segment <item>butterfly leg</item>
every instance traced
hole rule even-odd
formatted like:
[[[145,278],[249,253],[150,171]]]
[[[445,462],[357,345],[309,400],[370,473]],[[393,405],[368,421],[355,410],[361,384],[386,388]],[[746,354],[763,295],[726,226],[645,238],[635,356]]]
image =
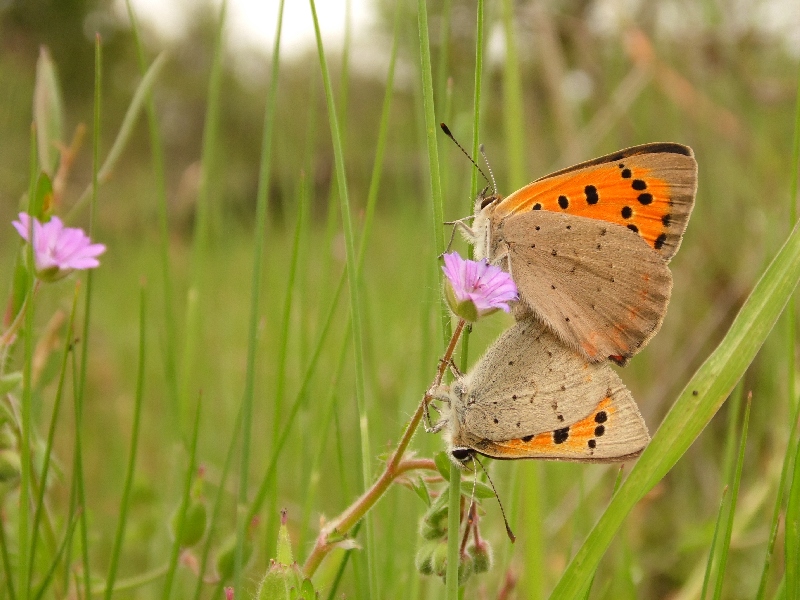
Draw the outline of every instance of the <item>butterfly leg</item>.
[[[449,252],[455,238],[456,230],[460,228],[467,238],[468,240],[472,240],[476,238],[476,233],[464,222],[468,219],[474,218],[474,216],[470,216],[458,220],[444,223],[446,225],[452,225],[451,235],[444,252],[442,255]]]
[[[434,422],[431,420],[430,409],[433,401],[440,400],[448,404],[450,403],[449,390],[448,386],[439,385],[432,387],[427,391],[423,400],[424,404],[423,419],[423,424],[427,433],[437,433],[446,427],[448,420],[445,418],[440,418]],[[440,413],[437,405],[433,404],[433,409]]]

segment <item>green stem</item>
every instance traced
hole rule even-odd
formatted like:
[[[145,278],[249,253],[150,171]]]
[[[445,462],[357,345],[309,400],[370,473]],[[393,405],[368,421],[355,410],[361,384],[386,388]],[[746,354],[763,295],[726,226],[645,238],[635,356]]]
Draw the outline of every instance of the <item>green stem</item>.
[[[186,513],[190,502],[190,497],[193,478],[196,471],[196,455],[202,400],[202,396],[198,398],[195,414],[189,453],[188,467],[185,477],[182,497],[175,529],[175,538],[173,542],[162,594],[162,600],[167,600],[171,597],[174,575],[177,567],[180,550],[180,533],[184,530]]]
[[[458,574],[460,562],[460,541],[459,537],[461,509],[460,503],[461,499],[460,489],[461,479],[461,472],[458,466],[451,462],[450,467],[448,494],[448,533],[446,579],[446,600],[458,600],[459,582]]]
[[[145,290],[143,286],[140,293],[140,313],[139,346],[137,383],[129,457],[126,475],[120,507],[120,515],[110,562],[106,586],[105,600],[111,600],[113,588],[125,533],[130,497],[135,469],[138,444],[141,410],[144,390],[145,352],[146,302]]]

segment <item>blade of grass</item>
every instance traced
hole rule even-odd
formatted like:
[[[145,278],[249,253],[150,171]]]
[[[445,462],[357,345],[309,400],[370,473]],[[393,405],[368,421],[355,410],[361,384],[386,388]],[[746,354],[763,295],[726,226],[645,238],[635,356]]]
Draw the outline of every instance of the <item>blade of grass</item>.
[[[630,553],[629,548],[624,537],[623,538],[623,546],[621,550],[625,567],[625,572],[629,573],[631,569],[630,564]],[[618,468],[612,493],[612,497],[618,490],[622,482],[622,477],[624,466],[622,463]],[[596,576],[596,570],[590,579],[582,596],[583,600],[588,600],[590,596]],[[606,588],[610,587],[613,582],[608,582]],[[581,477],[581,490],[583,490],[583,480]],[[580,508],[580,501],[578,505]]]
[[[786,512],[785,531],[785,562],[786,566],[785,577],[785,588],[787,597],[794,599],[800,597],[800,556],[800,509],[800,443],[795,442],[794,470]]]
[[[167,600],[172,597],[173,582],[180,552],[180,536],[176,533],[182,531],[184,527],[186,514],[190,501],[192,482],[196,472],[196,453],[202,401],[202,394],[198,398],[194,418],[194,422],[190,440],[188,464],[184,482],[181,503],[178,510],[178,516],[175,528],[175,535],[170,553],[170,557],[161,596],[162,600]]]
[[[737,501],[743,466],[749,422],[750,411],[752,399],[752,392],[748,395],[742,427],[741,439],[739,449],[738,457],[734,474],[726,524],[722,541],[722,545],[718,569],[716,575],[716,582],[714,599],[717,600],[722,597],[722,589],[729,551]]]
[[[81,541],[83,573],[83,583],[85,598],[89,596],[91,588],[91,577],[89,555],[87,512],[82,455],[83,413],[84,396],[88,363],[89,336],[91,316],[93,281],[93,270],[88,270],[84,306],[84,316],[79,377],[77,386],[75,386],[75,488],[77,505],[80,509],[79,520],[79,533]],[[91,235],[96,214],[99,162],[102,66],[102,47],[100,37],[98,33],[95,38],[95,76],[93,140],[92,188],[89,210],[89,237]]]
[[[787,440],[787,446],[782,465],[781,473],[777,487],[777,492],[771,521],[770,532],[758,591],[756,596],[756,600],[763,600],[766,596],[766,590],[775,543],[778,533],[783,502],[783,495],[788,475],[792,469],[792,461],[797,460],[791,447],[800,448],[800,443],[797,438],[798,426],[800,419],[800,402],[797,402],[791,418],[789,436]]]
[[[289,258],[288,273],[286,277],[286,292],[284,298],[280,324],[280,328],[276,345],[277,353],[276,365],[272,441],[276,442],[279,434],[281,417],[284,411],[283,402],[286,374],[291,316],[295,298],[295,284],[298,268],[301,234],[304,226],[303,219],[309,199],[307,179],[304,173],[300,173],[300,204],[297,208],[292,246]],[[252,324],[254,335],[258,324],[258,311],[254,312],[255,320]],[[245,414],[245,425],[248,420]],[[254,281],[254,286],[259,284]]]
[[[302,233],[305,227],[304,218],[308,211],[309,199],[309,192],[305,173],[300,173],[300,206],[297,207],[292,247],[290,252],[288,272],[278,338],[275,345],[277,350],[273,415],[273,427],[271,438],[273,445],[278,443],[282,417],[285,411],[283,403],[285,394],[284,390],[287,372],[287,361],[292,313],[295,304],[297,271],[300,258]],[[270,545],[277,536],[273,526],[277,524],[275,517],[278,513],[276,503],[278,499],[277,474],[274,474],[271,483],[270,503],[267,513],[267,534]],[[243,544],[247,522],[242,520],[241,539]],[[247,498],[240,499],[242,511],[246,511]],[[257,328],[257,321],[252,325]],[[259,284],[254,281],[254,286]],[[246,488],[242,493],[246,494]]]
[[[301,521],[301,528],[298,543],[298,548],[305,548],[305,543],[307,524],[310,520],[312,508],[317,500],[317,494],[320,471],[320,466],[323,462],[329,430],[333,421],[338,397],[337,392],[349,346],[350,324],[349,319],[331,384],[329,390],[329,394],[324,412],[325,416],[321,423],[317,435],[319,443],[310,471],[309,483],[306,489]],[[302,563],[302,559],[296,562]]]
[[[21,437],[20,460],[21,464],[18,527],[18,589],[21,599],[26,600],[29,596],[29,577],[31,544],[29,525],[29,518],[31,486],[31,438],[32,416],[31,410],[32,394],[32,369],[34,342],[33,337],[36,280],[34,274],[33,244],[29,243],[25,245],[27,256],[27,279],[25,287],[27,299],[24,320],[24,329],[23,350],[24,354],[21,417]],[[30,179],[27,210],[30,217],[28,239],[33,241],[33,202],[37,177],[36,127],[31,127]]]
[[[98,185],[104,183],[113,171],[124,149],[131,137],[137,119],[165,63],[165,53],[162,52],[153,62],[143,77],[136,90],[118,131],[117,135],[105,160],[99,168],[97,180]],[[92,199],[95,193],[94,188],[94,182],[86,188],[65,217],[65,221],[69,222],[75,219]]]
[[[14,584],[14,574],[11,566],[5,529],[5,514],[0,515],[0,554],[2,558],[3,565],[5,576],[6,587],[10,600],[16,600],[16,594]]]
[[[251,278],[251,289],[245,386],[241,405],[242,427],[240,478],[237,511],[237,531],[234,570],[234,589],[239,589],[238,585],[241,580],[244,542],[249,522],[246,518],[253,408],[259,314],[261,280],[263,273],[263,256],[267,225],[272,163],[272,148],[277,100],[280,59],[280,46],[283,20],[284,0],[279,1],[275,38],[271,58],[270,86],[264,110],[261,152],[256,208],[256,222],[254,230],[253,263]],[[285,379],[286,339],[297,258],[297,248],[301,219],[299,218],[284,309],[284,321],[278,348],[279,355],[275,399],[275,415],[272,441],[277,441],[277,432],[283,397],[283,387]]]
[[[136,391],[129,457],[120,508],[120,514],[107,576],[105,599],[111,600],[115,580],[124,538],[131,492],[136,463],[142,402],[144,393],[145,363],[146,297],[145,289],[143,285],[140,290],[139,339],[138,367]]]
[[[512,0],[502,0],[502,7],[503,28],[505,40],[505,57],[503,71],[503,115],[504,135],[506,146],[506,163],[508,167],[509,179],[509,189],[519,189],[528,182],[525,176],[525,131],[523,115],[523,98],[518,55],[514,28],[515,24]],[[537,571],[541,571],[541,567],[537,567]]]
[[[156,204],[160,239],[160,256],[163,296],[164,360],[167,389],[170,395],[172,426],[168,429],[172,432],[179,432],[179,407],[176,350],[177,346],[173,302],[172,280],[169,256],[169,227],[165,169],[164,147],[151,89],[147,91],[145,108],[147,115],[154,180],[157,200]],[[142,42],[137,19],[131,0],[126,0],[126,6],[131,26],[131,30],[136,48],[140,71],[144,80],[152,70],[152,66],[148,70],[144,46]]]
[[[31,554],[31,565],[35,560],[37,547],[39,526],[44,507],[44,495],[46,490],[56,426],[58,422],[66,375],[68,359],[74,343],[74,323],[79,295],[79,285],[76,284],[73,295],[73,302],[65,334],[65,341],[51,419],[43,458],[41,478],[35,511],[32,531]],[[32,570],[29,574],[29,587],[31,584]]]
[[[353,230],[341,137],[331,83],[324,52],[314,0],[309,0],[313,18],[319,58],[324,84],[333,146],[343,227],[344,232],[354,351],[356,399],[358,408],[361,455],[362,484],[364,489],[368,489],[372,481],[369,437],[368,416],[364,394],[364,378],[362,320]],[[380,597],[377,578],[375,577],[374,540],[372,521],[371,516],[367,515],[365,527],[366,531],[366,553],[371,597],[376,598]]]
[[[54,557],[51,565],[44,577],[40,583],[35,595],[35,600],[40,600],[51,584],[54,580],[54,576],[59,564],[61,557],[64,555],[67,545],[73,537],[74,529],[77,523],[77,518],[73,518],[69,523],[67,531],[65,533],[64,538]]]
[[[574,598],[587,582],[619,527],[634,505],[671,469],[717,411],[754,357],[788,301],[800,277],[800,229],[796,226],[755,287],[720,344],[698,370],[681,393],[659,429],[624,483],[620,492],[615,496],[562,576],[553,593],[553,598]]]
[[[743,384],[741,380],[730,397],[728,409],[728,418],[723,456],[723,475],[722,480],[725,484],[723,491],[723,500],[727,497],[727,493],[732,485],[732,474],[735,466],[736,448],[736,436],[738,420],[743,394]],[[707,593],[707,587],[710,580],[711,573],[717,552],[717,540],[719,527],[725,515],[725,509],[727,505],[723,503],[720,507],[715,525],[712,542],[709,552],[703,584],[701,590],[701,600],[704,600]]]
[[[443,0],[438,17],[440,21],[440,28],[439,37],[441,41],[438,47],[438,52],[436,74],[437,85],[436,86],[436,100],[441,102],[447,94],[449,65],[449,49],[452,12],[452,0]],[[449,110],[445,112],[449,115]]]
[[[442,254],[445,250],[445,239],[443,229],[443,197],[442,192],[437,138],[438,128],[435,117],[431,68],[430,49],[427,16],[427,9],[425,0],[418,0],[418,22],[423,100],[424,126],[426,135],[428,161],[429,165],[430,189],[433,211],[433,226],[434,246],[437,256]],[[442,340],[445,345],[450,337],[450,314],[443,300],[440,300],[440,315]],[[437,268],[438,282],[442,283],[442,273]]]
[[[441,255],[445,250],[443,226],[443,198],[441,186],[437,137],[437,128],[435,116],[427,12],[426,0],[418,0],[418,22],[423,98],[423,105],[433,212],[433,225],[434,243],[437,255]],[[448,497],[448,552],[446,582],[446,597],[450,600],[458,600],[459,535],[453,533],[459,531],[460,523],[460,471],[455,464],[451,464]],[[450,313],[440,298],[440,317],[443,342],[446,344],[450,333]],[[437,272],[439,285],[442,281],[442,274]]]
[[[195,294],[198,301],[203,295],[204,285],[203,276],[206,265],[206,256],[211,236],[212,207],[211,202],[211,185],[216,164],[220,105],[220,94],[223,70],[222,61],[227,5],[227,0],[222,0],[219,10],[207,97],[207,106],[204,124],[201,157],[201,174],[196,207],[191,256],[190,281],[190,292]],[[186,406],[195,391],[189,389],[191,384],[201,330],[200,311],[188,308],[187,313],[187,325],[183,356],[180,395],[180,410],[181,424],[186,417]]]
[[[700,600],[705,600],[713,564],[714,560],[719,528],[725,513],[725,502],[728,490],[728,484],[723,489],[716,521],[712,537],[703,580]]]
[[[793,437],[788,441],[787,453],[792,454],[792,444],[796,446],[794,461],[794,471],[790,488],[785,521],[785,541],[784,545],[786,569],[785,576],[787,597],[794,599],[800,597],[800,443]],[[800,167],[800,76],[798,78],[792,160],[792,175],[790,189],[790,214],[792,226],[796,223],[797,215],[798,173]],[[787,327],[789,331],[789,361],[790,406],[800,403],[795,396],[795,320],[794,303],[788,312]]]

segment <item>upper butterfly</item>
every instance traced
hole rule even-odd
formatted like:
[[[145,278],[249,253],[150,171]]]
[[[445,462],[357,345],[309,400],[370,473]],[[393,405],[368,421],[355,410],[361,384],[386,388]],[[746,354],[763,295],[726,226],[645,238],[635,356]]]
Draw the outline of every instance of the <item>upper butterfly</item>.
[[[671,295],[672,279],[667,263],[678,250],[693,207],[697,183],[697,165],[691,148],[675,143],[650,143],[626,149],[543,176],[505,198],[494,193],[477,198],[472,228],[459,223],[478,260],[485,258],[507,269],[519,288],[521,313],[533,312],[566,344],[584,354],[593,363],[609,358],[622,365],[641,349],[660,328]]]

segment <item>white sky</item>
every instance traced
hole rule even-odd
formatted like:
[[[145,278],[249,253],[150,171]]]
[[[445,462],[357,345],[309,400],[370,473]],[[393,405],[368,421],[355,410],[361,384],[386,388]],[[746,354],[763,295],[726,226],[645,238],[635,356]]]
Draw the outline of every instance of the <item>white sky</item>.
[[[228,0],[228,42],[234,47],[241,44],[258,46],[271,51],[276,29],[279,0]],[[309,46],[314,44],[314,31],[309,2],[305,0],[285,0],[282,33],[281,52],[284,56],[300,54]],[[180,32],[185,22],[185,15],[190,12],[194,0],[132,0],[138,18],[156,27],[163,35],[170,36]],[[344,39],[345,12],[346,0],[316,0],[316,8],[324,40],[327,45],[339,46]],[[367,28],[373,22],[371,0],[350,0],[352,31],[357,32]],[[121,13],[125,13],[124,0],[117,0]],[[220,0],[214,0],[215,5],[220,5]]]

